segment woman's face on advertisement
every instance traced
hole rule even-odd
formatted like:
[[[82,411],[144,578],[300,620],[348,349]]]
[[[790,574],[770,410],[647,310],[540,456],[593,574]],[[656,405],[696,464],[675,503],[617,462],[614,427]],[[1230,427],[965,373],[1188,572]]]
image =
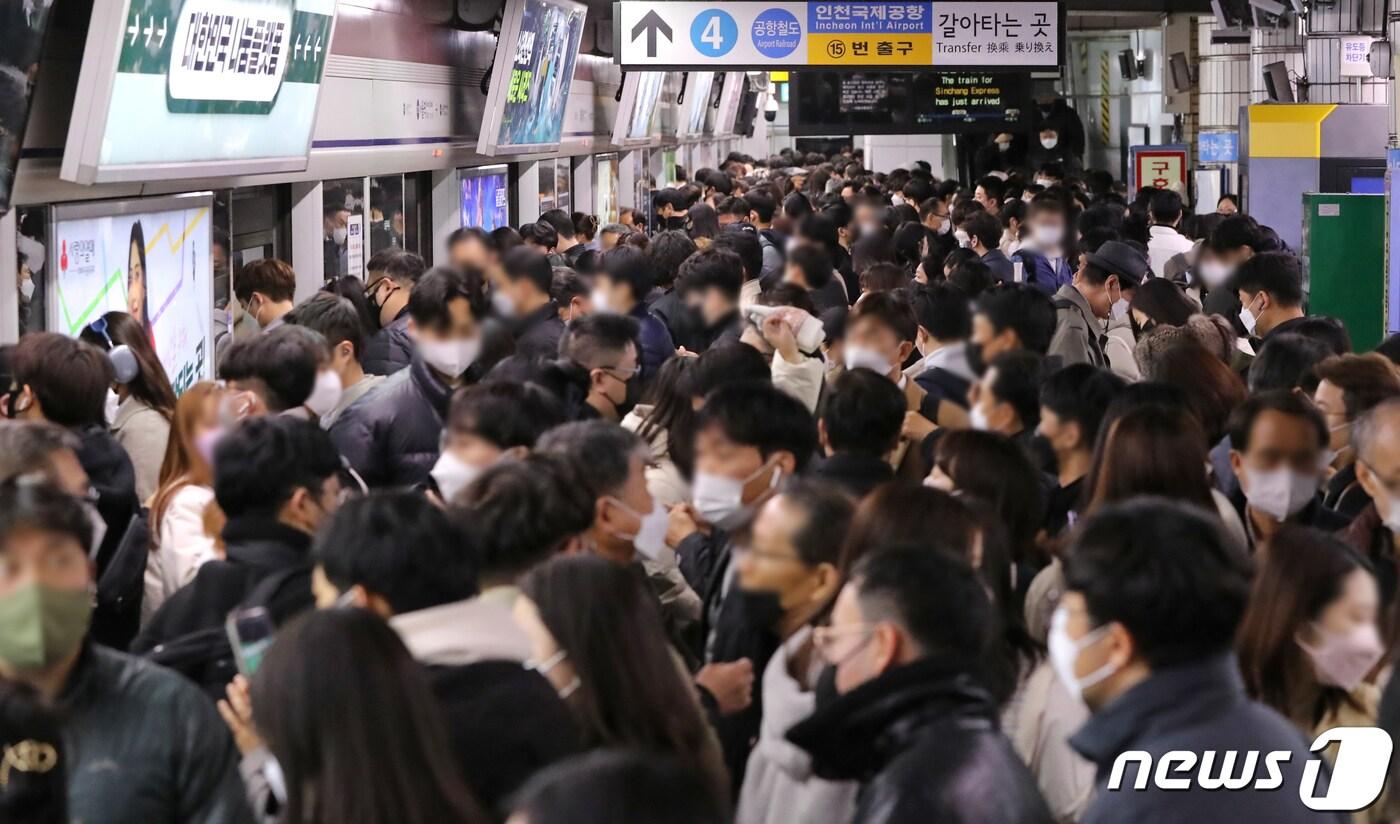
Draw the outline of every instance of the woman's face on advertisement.
[[[129,251],[128,274],[128,313],[142,323],[146,321],[143,312],[145,301],[146,279],[139,249],[137,243],[133,241]]]

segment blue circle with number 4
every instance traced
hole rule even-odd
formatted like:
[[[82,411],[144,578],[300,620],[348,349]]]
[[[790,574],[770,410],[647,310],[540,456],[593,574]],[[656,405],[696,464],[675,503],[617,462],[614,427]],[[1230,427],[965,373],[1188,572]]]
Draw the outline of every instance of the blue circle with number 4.
[[[691,37],[694,48],[706,57],[720,57],[730,52],[738,40],[738,29],[737,24],[731,15],[721,10],[711,9],[703,12],[696,17],[691,26]]]

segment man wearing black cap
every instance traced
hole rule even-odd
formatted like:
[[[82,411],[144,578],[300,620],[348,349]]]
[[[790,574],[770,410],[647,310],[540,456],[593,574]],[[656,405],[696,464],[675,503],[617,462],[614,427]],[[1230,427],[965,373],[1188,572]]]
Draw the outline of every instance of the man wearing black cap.
[[[1061,286],[1054,296],[1057,313],[1057,326],[1047,354],[1060,357],[1062,365],[1088,363],[1104,369],[1109,365],[1104,352],[1105,322],[1111,317],[1113,305],[1123,297],[1123,291],[1135,288],[1148,270],[1148,259],[1142,252],[1125,242],[1111,241],[1103,244],[1096,252],[1082,256],[1081,265],[1069,285]]]

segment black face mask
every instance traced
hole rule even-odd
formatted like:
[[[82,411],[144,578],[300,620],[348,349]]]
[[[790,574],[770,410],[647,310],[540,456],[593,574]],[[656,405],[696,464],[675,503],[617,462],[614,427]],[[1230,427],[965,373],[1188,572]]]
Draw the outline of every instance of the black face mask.
[[[969,341],[965,347],[965,354],[969,367],[977,377],[981,377],[986,373],[987,365],[983,357],[983,348],[982,344],[974,343]]]
[[[640,401],[642,393],[641,383],[638,378],[634,377],[625,382],[625,393],[624,402],[615,406],[620,417],[626,417]]]
[[[683,215],[679,217],[668,217],[664,219],[666,230],[677,230],[684,231],[686,228],[686,219]]]
[[[814,687],[815,711],[821,712],[832,705],[840,696],[836,684],[837,667],[833,665],[827,665],[821,672]]]
[[[741,614],[746,625],[753,630],[774,630],[785,613],[778,593],[770,590],[747,590],[736,586],[731,595],[738,599],[742,609]]]

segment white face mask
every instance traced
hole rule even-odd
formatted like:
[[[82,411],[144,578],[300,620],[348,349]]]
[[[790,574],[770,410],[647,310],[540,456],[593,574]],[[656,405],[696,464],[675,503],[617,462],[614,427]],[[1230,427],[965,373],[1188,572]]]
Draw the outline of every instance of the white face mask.
[[[1383,495],[1386,509],[1381,515],[1383,525],[1394,534],[1400,534],[1400,497],[1384,491]],[[1378,497],[1377,504],[1378,511],[1380,508],[1380,500]]]
[[[108,428],[112,425],[116,418],[120,402],[118,395],[113,390],[109,388],[104,399],[104,419]]]
[[[965,230],[957,229],[954,234],[961,248],[971,248],[971,241],[970,236]]]
[[[1055,148],[1058,143],[1058,137],[1052,137],[1050,138],[1041,138],[1040,142],[1043,147],[1048,150]]]
[[[742,481],[701,471],[696,473],[693,486],[692,503],[699,515],[707,522],[722,529],[730,529],[743,521],[753,507],[743,502],[744,489],[748,483],[770,469],[770,464],[766,464]],[[772,467],[773,476],[768,487],[777,486],[782,473],[780,468]]]
[[[990,430],[990,423],[986,414],[981,405],[974,404],[969,411],[969,425],[972,429],[980,431],[986,431]]]
[[[1201,262],[1196,269],[1201,280],[1209,289],[1214,290],[1223,286],[1233,273],[1232,268],[1223,262],[1215,260]]]
[[[1005,152],[1010,150],[1011,146],[1010,142],[1009,141],[1005,142],[997,142],[997,147],[1000,152]]]
[[[332,236],[333,242],[337,245],[345,245],[348,237],[348,232],[347,228],[342,226],[343,227],[335,227],[332,232]]]
[[[1049,224],[1037,224],[1031,228],[1031,238],[1041,250],[1050,250],[1057,249],[1063,237],[1063,227]]]
[[[493,290],[490,298],[492,307],[498,316],[505,318],[511,318],[515,317],[517,310],[516,304],[511,295],[499,290]]]
[[[594,287],[590,293],[590,301],[593,313],[606,314],[614,313],[610,304],[609,293],[600,287]]]
[[[640,521],[640,525],[637,533],[633,535],[617,534],[620,538],[631,541],[636,552],[646,560],[656,560],[665,548],[665,538],[669,523],[668,511],[658,501],[654,501],[652,510],[644,514],[637,512],[615,497],[609,496],[607,499]]]
[[[1258,321],[1258,317],[1250,308],[1247,304],[1241,310],[1238,317],[1249,335],[1253,336],[1257,327]]]
[[[450,340],[418,341],[417,348],[426,363],[442,374],[455,379],[465,372],[478,357],[481,343],[479,337],[465,340]]]
[[[336,372],[327,369],[318,372],[314,386],[304,405],[313,413],[319,417],[323,417],[329,413],[341,399],[343,392],[342,382]]]
[[[1045,178],[1036,178],[1034,181],[1035,184],[1040,186],[1044,188],[1048,188],[1053,185],[1053,181],[1049,179]]]
[[[901,194],[893,194],[891,197],[891,201],[892,205],[897,207],[904,204],[905,200]]]
[[[876,349],[849,343],[844,348],[844,362],[847,369],[866,368],[882,375],[888,375],[894,366]]]
[[[436,462],[430,473],[439,490],[443,501],[450,504],[457,496],[459,492],[471,484],[482,472],[482,468],[465,462],[449,450],[444,450]]]
[[[35,284],[32,278],[22,279],[19,286],[20,293],[24,300],[31,300],[35,290]]]
[[[1048,654],[1053,670],[1071,695],[1079,701],[1083,700],[1083,690],[1090,688],[1112,675],[1116,668],[1111,662],[1107,662],[1097,670],[1081,679],[1075,675],[1075,663],[1083,650],[1102,639],[1109,632],[1106,625],[1098,628],[1076,640],[1069,637],[1067,630],[1069,615],[1066,607],[1060,606],[1054,611],[1047,639]]]
[[[1298,473],[1286,467],[1265,471],[1245,467],[1244,473],[1249,482],[1246,498],[1252,507],[1280,522],[1297,513],[1308,505],[1316,495],[1319,480],[1317,475]]]
[[[1111,317],[1114,319],[1119,319],[1127,315],[1130,309],[1130,303],[1125,299],[1121,298],[1115,301],[1111,308]]]
[[[943,217],[936,234],[943,235],[947,235],[952,230],[952,226],[950,217]]]

